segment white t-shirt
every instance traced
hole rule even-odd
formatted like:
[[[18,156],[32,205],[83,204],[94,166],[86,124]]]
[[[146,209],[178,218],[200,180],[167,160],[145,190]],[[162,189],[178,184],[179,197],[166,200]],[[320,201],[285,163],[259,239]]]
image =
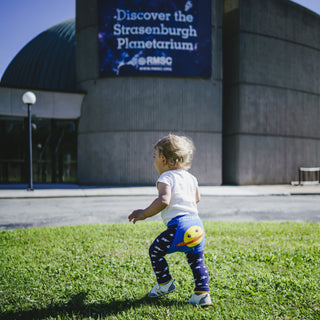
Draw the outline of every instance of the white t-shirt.
[[[157,184],[160,182],[169,185],[171,189],[171,198],[170,203],[161,213],[162,219],[165,225],[167,225],[169,221],[178,216],[182,215],[193,214],[197,214],[198,212],[196,201],[196,191],[198,184],[197,179],[191,174],[185,170],[180,169],[176,170],[170,170],[165,172],[158,177]]]

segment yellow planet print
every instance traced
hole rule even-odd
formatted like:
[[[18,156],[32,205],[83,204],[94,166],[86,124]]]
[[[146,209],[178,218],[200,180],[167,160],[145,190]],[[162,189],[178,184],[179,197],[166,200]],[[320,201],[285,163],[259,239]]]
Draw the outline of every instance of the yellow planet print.
[[[180,247],[185,245],[189,247],[193,247],[201,243],[202,240],[204,235],[204,230],[199,226],[191,226],[193,227],[188,228],[184,235],[184,241],[177,244],[176,246]]]

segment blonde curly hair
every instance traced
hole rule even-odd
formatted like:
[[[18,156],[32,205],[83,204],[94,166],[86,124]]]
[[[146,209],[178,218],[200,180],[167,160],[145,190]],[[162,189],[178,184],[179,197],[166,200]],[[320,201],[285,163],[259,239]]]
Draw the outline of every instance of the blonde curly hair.
[[[187,170],[191,168],[192,161],[195,148],[192,140],[184,136],[180,136],[172,134],[168,134],[170,135],[164,137],[158,141],[154,148],[154,149],[159,151],[159,155],[163,155],[167,160],[168,165],[170,169],[182,169]]]

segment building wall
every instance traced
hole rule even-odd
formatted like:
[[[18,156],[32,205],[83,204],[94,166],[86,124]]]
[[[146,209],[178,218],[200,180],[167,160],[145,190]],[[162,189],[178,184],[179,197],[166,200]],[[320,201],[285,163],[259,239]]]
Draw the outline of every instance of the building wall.
[[[211,79],[167,77],[121,77],[99,78],[98,71],[98,51],[97,0],[91,1],[77,0],[76,39],[77,43],[76,54],[77,58],[76,77],[80,89],[87,92],[82,107],[82,112],[79,126],[78,147],[78,182],[84,184],[127,185],[142,185],[155,184],[156,172],[152,164],[153,145],[163,136],[171,132],[186,135],[192,138],[196,146],[196,151],[191,172],[197,175],[200,185],[221,184],[222,180],[222,0],[212,0],[212,75]]]
[[[286,0],[225,0],[223,50],[224,65],[223,142],[223,182],[235,184],[261,184],[286,183],[297,179],[297,170],[299,166],[320,166],[320,160],[320,17],[298,5]]]
[[[153,184],[157,175],[152,165],[152,151],[154,143],[161,137],[171,132],[188,135],[194,140],[197,150],[191,172],[198,176],[200,184],[261,184],[286,183],[297,179],[298,166],[319,166],[320,154],[320,132],[317,127],[320,119],[320,21],[319,16],[288,0],[212,0],[212,79],[156,77],[121,77],[99,78],[98,51],[97,0],[91,1],[77,0],[76,38],[77,42],[77,80],[79,88],[87,92],[82,107],[78,144],[78,179],[80,184],[139,185]],[[222,18],[223,4],[223,47],[222,42]]]
[[[81,93],[70,93],[40,90],[36,90],[32,89],[32,91],[36,96],[36,102],[32,107],[32,116],[39,118],[64,119],[77,119],[80,117],[82,101],[85,95]],[[20,88],[0,87],[0,116],[17,117],[27,117],[27,106],[23,104],[22,97],[25,92],[30,90]]]

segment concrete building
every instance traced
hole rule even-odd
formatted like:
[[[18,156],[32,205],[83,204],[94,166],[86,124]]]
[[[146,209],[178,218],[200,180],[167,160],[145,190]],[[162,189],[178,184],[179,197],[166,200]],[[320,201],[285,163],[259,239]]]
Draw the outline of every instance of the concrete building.
[[[33,155],[34,181],[43,183],[58,182],[77,182],[77,132],[78,120],[81,114],[81,106],[84,95],[76,86],[75,75],[75,23],[73,19],[57,25],[43,32],[28,43],[14,58],[7,68],[1,80],[0,97],[0,183],[24,183],[28,181],[27,130],[27,109],[22,100],[22,94],[30,89],[36,94],[37,102],[32,108],[33,138]]]
[[[37,118],[56,119],[75,122],[77,136],[77,150],[72,146],[60,147],[59,140],[66,136],[66,130],[56,130],[57,135],[52,141],[50,149],[61,150],[58,157],[52,150],[48,155],[51,174],[44,170],[38,173],[39,181],[48,182],[59,172],[55,181],[66,181],[66,172],[70,172],[70,161],[77,164],[77,178],[73,179],[80,184],[107,185],[153,185],[157,175],[152,166],[153,145],[161,137],[171,132],[187,135],[193,139],[197,148],[191,172],[197,176],[201,185],[287,183],[296,178],[298,166],[320,166],[320,131],[316,129],[320,118],[320,16],[288,0],[211,0],[211,72],[209,77],[135,75],[101,77],[99,54],[99,1],[76,0],[76,21],[65,22],[46,31],[27,45],[10,64],[1,81],[0,94],[0,119],[9,124],[13,117],[25,116],[20,96],[27,89],[32,89],[39,98],[34,108]],[[27,56],[30,60],[29,70],[22,69]],[[44,143],[38,143],[40,155]],[[10,163],[11,159],[1,159],[3,163]],[[4,183],[5,177],[8,173],[1,177],[0,183]],[[59,127],[59,123],[54,123],[51,128]],[[45,44],[52,43],[53,49]],[[29,77],[16,76],[25,74]]]
[[[297,167],[320,167],[320,132],[319,128],[320,110],[320,17],[296,4],[286,0],[265,0],[261,1],[249,0],[231,0],[225,2],[224,22],[223,26],[224,34],[223,56],[224,60],[224,80],[223,129],[224,133],[223,142],[223,183],[242,184],[287,183],[297,178]]]

